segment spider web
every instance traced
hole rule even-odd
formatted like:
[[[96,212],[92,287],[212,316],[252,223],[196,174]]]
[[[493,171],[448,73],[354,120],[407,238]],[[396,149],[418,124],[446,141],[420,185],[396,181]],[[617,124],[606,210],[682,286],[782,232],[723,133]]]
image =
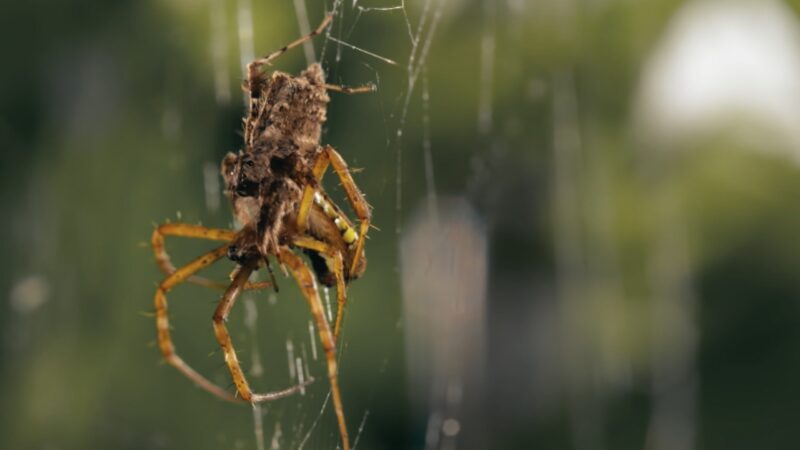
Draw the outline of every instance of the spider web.
[[[333,12],[335,19],[322,38],[305,42],[302,50],[307,64],[314,62],[317,55],[328,73],[336,73],[343,64],[352,64],[357,61],[375,75],[372,81],[378,88],[377,97],[386,134],[385,153],[394,155],[393,174],[391,166],[383,167],[383,180],[394,179],[395,231],[399,236],[403,219],[404,147],[408,144],[404,132],[410,120],[419,120],[422,130],[421,144],[424,151],[426,197],[430,211],[435,213],[437,202],[433,150],[430,137],[430,91],[426,67],[433,42],[448,0],[424,0],[415,5],[417,12],[410,12],[409,1],[399,0],[385,4],[362,0],[323,2],[325,12]],[[331,420],[330,391],[321,398],[310,389],[302,394],[310,399],[301,401],[302,413],[283,419],[281,408],[269,405],[253,407],[253,435],[257,450],[283,448],[327,448],[334,444],[340,447],[338,431]],[[285,341],[285,358],[288,375],[292,383],[301,383],[313,374],[325,385],[323,357],[317,347],[315,325],[309,320],[307,333],[291,330]],[[400,21],[407,34],[407,59],[404,65],[382,54],[380,49],[368,48],[368,43],[351,42],[354,30],[366,20],[378,18],[382,21]],[[224,11],[224,0],[210,0],[211,53],[217,100],[222,106],[230,101],[229,90],[231,73],[226,68],[228,46],[224,21],[219,18]],[[242,68],[258,54],[272,49],[256,49],[254,7],[261,6],[252,0],[236,0],[236,22],[239,52],[239,64]],[[253,295],[245,294],[243,298],[244,323],[249,335],[249,347],[238,352],[249,353],[247,374],[257,380],[264,372],[258,341],[258,316],[264,302],[254,301]],[[363,433],[369,426],[369,408],[359,412],[348,409],[347,395],[343,392],[352,447],[357,449]],[[292,0],[293,11],[296,19],[297,35],[307,35],[319,19],[310,17],[309,10],[319,7],[302,0]],[[209,163],[204,171],[206,186],[206,207],[213,212],[220,206],[218,180],[213,176],[215,164]],[[405,70],[406,82],[400,89],[382,85],[381,74],[385,70],[397,71]],[[348,365],[346,354],[349,344],[345,328],[339,355],[340,371]],[[332,322],[335,310],[331,306],[329,289],[322,292],[328,321]],[[420,116],[409,119],[414,101],[421,101]],[[386,368],[387,355],[374,370],[378,379]],[[273,294],[269,305],[276,304]]]
[[[280,58],[274,68],[295,73],[315,58],[322,61],[332,83],[355,86],[372,81],[380,88],[374,95],[351,97],[333,94],[325,142],[338,145],[351,167],[366,169],[355,177],[375,208],[376,231],[369,235],[370,270],[352,288],[339,357],[343,397],[352,445],[361,449],[382,446],[439,449],[460,428],[447,409],[434,407],[387,422],[388,411],[407,413],[411,370],[403,371],[400,346],[412,354],[435,336],[453,340],[458,316],[441,305],[407,304],[408,286],[428,276],[431,285],[462,287],[462,279],[431,276],[470,259],[435,244],[447,242],[434,224],[448,224],[446,192],[467,192],[492,227],[492,352],[488,352],[494,416],[487,427],[499,441],[480,448],[528,448],[533,442],[559,448],[620,448],[621,439],[681,449],[730,436],[707,423],[696,430],[694,423],[716,409],[753,406],[715,382],[744,380],[750,371],[728,371],[727,358],[701,359],[750,338],[750,324],[766,344],[791,322],[751,321],[710,351],[695,333],[738,323],[694,321],[731,307],[698,302],[707,294],[728,295],[749,258],[739,258],[730,239],[751,239],[777,263],[794,262],[772,248],[790,233],[749,233],[740,218],[758,217],[760,224],[794,228],[782,202],[787,190],[778,176],[747,178],[765,168],[731,153],[738,181],[767,191],[756,209],[737,209],[749,199],[735,192],[734,237],[714,232],[712,262],[693,246],[707,219],[681,203],[684,189],[702,188],[701,202],[730,166],[703,168],[713,155],[694,155],[683,167],[640,160],[639,152],[660,151],[658,140],[642,145],[630,97],[647,94],[628,89],[655,48],[672,54],[672,15],[688,6],[717,7],[726,2],[666,2],[645,11],[624,1],[428,0],[210,0],[206,3],[171,0],[164,2],[116,2],[78,20],[63,20],[70,8],[37,11],[15,2],[6,32],[21,40],[7,71],[8,110],[0,128],[7,155],[6,279],[8,299],[4,304],[2,394],[10,420],[0,421],[1,448],[334,448],[340,443],[321,351],[305,302],[279,272],[281,292],[246,293],[231,314],[230,331],[249,380],[261,392],[316,378],[301,396],[248,409],[216,402],[170,368],[154,371],[158,350],[139,348],[153,337],[153,318],[131,321],[136,311],[148,309],[156,276],[147,242],[135,253],[125,246],[146,238],[144,229],[182,207],[185,221],[224,227],[230,219],[219,176],[219,156],[235,147],[242,107],[239,85],[244,64],[312,29],[329,10],[337,16],[324,35]],[[177,349],[203,375],[234,392],[207,318],[219,296],[192,285],[170,292],[170,313]],[[750,286],[769,281],[770,292],[789,296],[797,288],[776,278],[786,267],[745,277]],[[169,241],[177,265],[208,250],[210,243]],[[427,246],[403,245],[416,226],[416,202],[427,210]],[[203,176],[205,212],[186,205],[198,194],[193,178]],[[225,261],[202,275],[223,281],[233,265]],[[748,12],[731,37],[741,38],[757,16]],[[684,180],[651,177],[657,172],[690,169]],[[793,18],[785,42],[796,40],[796,10],[777,12]],[[365,336],[397,346],[365,351]],[[697,38],[705,44],[710,16],[701,16]],[[337,305],[324,290],[325,314],[330,321]],[[428,258],[403,257],[406,249],[428,250]],[[665,76],[680,65],[667,72],[658,57],[647,65]],[[746,46],[735,48],[736,62],[749,60]],[[445,317],[442,334],[423,334]],[[663,85],[690,92],[668,76]],[[335,177],[327,177],[333,195],[340,199]],[[738,434],[757,438],[761,425]],[[729,222],[713,209],[714,225]],[[709,406],[708,398],[733,400]],[[761,2],[786,9],[783,1]],[[27,33],[31,22],[43,33]],[[31,77],[35,67],[52,68]],[[785,209],[770,217],[769,207]]]
[[[353,86],[371,82],[379,88],[365,103],[381,112],[366,127],[383,126],[384,138],[382,163],[368,165],[365,169],[382,179],[380,189],[363,189],[373,205],[379,204],[383,211],[394,205],[393,218],[375,225],[395,232],[372,235],[371,246],[382,240],[392,241],[395,248],[394,278],[408,291],[402,274],[410,268],[399,256],[406,217],[405,207],[421,200],[434,227],[430,231],[437,234],[442,205],[451,217],[441,217],[442,223],[457,229],[462,225],[475,232],[475,242],[483,242],[485,230],[475,222],[475,217],[462,209],[463,204],[440,200],[437,190],[436,150],[432,137],[432,91],[428,67],[433,48],[448,15],[459,10],[460,2],[447,0],[328,0],[320,2],[292,1],[294,35],[305,35],[314,28],[323,15],[332,12],[335,19],[321,37],[304,43],[302,52],[306,65],[316,61],[322,62],[330,83]],[[262,421],[263,410],[254,409],[254,433],[257,448],[327,448],[340,443],[327,392],[322,397],[318,389],[309,389],[300,414],[286,415],[271,406]],[[485,0],[482,5],[484,18],[479,43],[478,101],[475,122],[479,140],[471,151],[475,163],[467,182],[468,192],[481,192],[488,182],[483,148],[489,148],[493,133],[493,91],[495,58],[496,8],[494,1]],[[447,389],[412,395],[417,414],[427,414],[427,425],[423,426],[426,448],[445,448],[455,444],[459,426],[458,405],[449,400],[462,381],[447,378],[452,376],[438,373],[439,381],[425,381]],[[295,383],[302,376],[323,373],[312,325],[308,323],[309,332],[290,331],[285,340],[285,358],[289,378]],[[255,51],[253,9],[260,5],[252,0],[236,0],[240,68],[268,48]],[[370,409],[355,410],[348,405],[346,389],[342,387],[351,445],[357,446],[370,427]],[[372,366],[370,398],[383,396],[377,390],[389,365],[403,367],[400,354],[387,351]],[[470,313],[458,317],[481,321],[486,316],[482,299],[469,304],[446,305],[436,314],[446,317],[456,312],[447,308],[459,308]],[[359,28],[372,26],[394,27],[394,42],[359,38]],[[345,326],[339,357],[340,373],[346,373],[352,365],[347,355],[352,343]],[[394,321],[401,325],[425,305],[423,300],[402,305],[405,312],[397,311]],[[419,358],[442,357],[442,355],[406,355],[407,372],[426,366]],[[484,293],[485,277],[481,273],[452,282],[481,281],[472,285],[477,293]],[[451,257],[486,259],[486,246],[476,245],[474,254],[451,254]],[[462,355],[445,363],[454,367],[483,363]],[[469,341],[456,330],[443,338],[452,342]],[[329,292],[323,292],[329,322],[333,319]],[[411,346],[418,337],[396,334],[397,340]],[[476,326],[475,348],[481,347],[483,329]],[[444,261],[425,253],[427,265],[438,265]],[[418,179],[423,188],[421,199],[416,185],[406,186],[409,179]],[[354,102],[351,96],[334,97],[334,103]],[[350,311],[358,307],[358,299],[351,296],[348,304]],[[353,79],[353,67],[361,69],[362,78]],[[487,270],[481,264],[464,270]],[[434,323],[421,321],[423,327],[435,327]],[[413,160],[406,161],[408,150],[412,150]],[[224,45],[212,45],[212,56],[218,54],[213,50]],[[258,354],[251,357],[254,366],[258,361]],[[377,271],[372,265],[367,276]],[[224,71],[216,70],[217,76],[224,76]],[[349,159],[346,148],[341,153]],[[350,159],[351,167],[359,161]],[[217,202],[208,201],[209,208]],[[404,172],[413,167],[415,172]]]

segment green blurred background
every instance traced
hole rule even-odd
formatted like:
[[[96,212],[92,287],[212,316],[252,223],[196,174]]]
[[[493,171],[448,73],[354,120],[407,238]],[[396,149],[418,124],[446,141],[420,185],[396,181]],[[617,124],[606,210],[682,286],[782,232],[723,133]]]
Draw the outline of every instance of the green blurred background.
[[[148,245],[153,226],[171,219],[225,228],[232,220],[216,174],[223,154],[239,149],[243,104],[239,87],[249,46],[262,55],[299,37],[305,9],[312,28],[333,7],[337,12],[330,36],[397,62],[393,64],[320,37],[313,44],[331,82],[352,86],[374,81],[377,94],[332,97],[323,142],[333,145],[358,172],[354,177],[375,210],[365,276],[350,285],[339,375],[349,428],[360,449],[780,449],[800,446],[800,238],[800,112],[800,1],[756,1],[362,0],[358,1],[190,0],[33,2],[5,2],[0,20],[0,149],[0,205],[3,209],[0,284],[0,449],[172,448],[257,449],[253,410],[213,399],[160,361],[151,314],[153,292],[160,277]],[[254,385],[263,391],[290,385],[287,342],[318,380],[305,394],[265,405],[262,424],[267,448],[337,448],[338,434],[321,362],[313,357],[307,308],[289,280],[280,279],[281,293],[246,294],[230,316],[231,333]],[[458,342],[468,330],[481,330],[472,356],[459,356],[464,373],[482,373],[478,386],[444,412],[462,420],[460,429],[437,428],[438,399],[414,400],[428,386],[409,355],[430,344],[404,309],[412,305],[400,251],[415,222],[445,197],[458,199],[487,254],[478,253],[478,271],[439,279],[426,323],[455,323],[439,340]],[[219,293],[184,285],[169,295],[178,352],[201,372],[226,387],[231,385],[208,320]],[[478,321],[464,321],[432,303],[448,299],[458,311],[459,289],[480,278]],[[171,239],[167,244],[176,261],[187,261],[210,247],[208,243]],[[277,60],[274,68],[296,73],[308,64],[300,48]],[[233,266],[225,261],[209,273],[223,278]],[[436,228],[426,234],[434,243],[451,235]]]

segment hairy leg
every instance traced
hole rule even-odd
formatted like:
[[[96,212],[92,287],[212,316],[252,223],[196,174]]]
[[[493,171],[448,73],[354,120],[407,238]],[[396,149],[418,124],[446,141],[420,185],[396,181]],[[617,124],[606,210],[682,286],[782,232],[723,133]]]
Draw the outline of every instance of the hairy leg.
[[[348,87],[336,85],[328,84],[327,83],[323,86],[328,90],[346,94],[352,94],[369,93],[377,91],[377,86],[371,83],[361,86],[355,87]]]
[[[229,242],[236,238],[237,233],[231,230],[210,228],[204,226],[181,223],[169,223],[160,225],[154,230],[151,240],[156,262],[161,271],[168,275],[176,271],[165,246],[165,237],[169,236],[204,239],[211,240]],[[195,284],[215,289],[223,290],[227,287],[228,283],[209,280],[205,278],[196,276],[191,276],[185,281]],[[243,287],[247,290],[268,288],[272,284],[265,282],[248,283]]]
[[[357,241],[354,250],[354,254],[349,273],[355,273],[363,253],[363,247],[370,224],[371,216],[370,208],[359,189],[355,183],[345,161],[334,148],[327,145],[324,149],[345,190],[349,202],[360,222],[359,233]]]
[[[335,413],[338,421],[343,450],[350,450],[349,438],[346,425],[338,382],[338,374],[335,342],[328,323],[324,316],[323,308],[311,270],[306,266],[302,259],[286,247],[281,247],[280,251],[282,260],[289,268],[308,302],[317,326],[321,343],[325,353],[329,380]]]
[[[329,261],[333,263],[333,272],[336,279],[337,299],[338,306],[336,316],[334,330],[334,338],[338,343],[346,300],[346,291],[343,273],[343,258],[340,252],[323,242],[307,236],[302,236],[295,239],[293,243],[298,247],[313,250],[323,255]]]
[[[314,381],[312,378],[301,385],[297,385],[283,390],[265,393],[254,393],[250,388],[240,364],[226,325],[227,318],[238,296],[243,289],[249,277],[255,268],[255,264],[246,266],[239,266],[234,273],[233,280],[223,295],[213,316],[213,326],[216,338],[222,349],[228,367],[237,390],[242,400],[250,402],[260,402],[273,400],[285,397],[299,391],[304,386]]]
[[[178,356],[171,338],[166,293],[177,285],[186,281],[196,272],[212,264],[224,256],[227,251],[227,245],[223,245],[203,255],[184,266],[174,270],[161,282],[156,291],[154,299],[158,344],[165,361],[176,368],[196,384],[216,396],[224,400],[235,401],[235,397],[220,387],[216,385],[195,371]]]

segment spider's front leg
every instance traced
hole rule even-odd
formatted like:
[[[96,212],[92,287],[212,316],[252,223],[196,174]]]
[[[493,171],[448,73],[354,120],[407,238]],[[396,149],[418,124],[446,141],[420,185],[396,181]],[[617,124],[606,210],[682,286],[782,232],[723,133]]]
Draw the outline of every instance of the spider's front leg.
[[[237,298],[246,284],[257,263],[253,263],[237,267],[230,285],[223,295],[213,316],[213,326],[216,338],[223,351],[225,360],[230,372],[238,393],[242,400],[253,402],[263,402],[282,398],[297,392],[305,386],[313,382],[313,378],[301,384],[279,391],[264,393],[253,393],[246,379],[240,364],[226,325],[227,318]]]
[[[268,65],[274,60],[289,50],[301,45],[316,36],[322,33],[326,27],[330,24],[333,18],[332,13],[325,17],[318,27],[308,34],[275,51],[260,58],[254,60],[247,65],[247,80],[243,86],[243,90],[250,95],[247,117],[245,124],[244,138],[246,143],[252,144],[255,138],[255,131],[253,124],[257,123],[260,115],[264,113],[263,108],[258,107],[260,103],[262,107],[266,105],[260,102],[261,92],[266,82],[266,78],[262,71],[263,66]]]
[[[237,233],[231,230],[210,228],[204,226],[181,223],[170,223],[159,225],[154,231],[151,239],[151,243],[156,261],[160,270],[167,275],[173,274],[176,270],[165,247],[165,237],[169,236],[204,239],[210,240],[230,242],[236,238]],[[228,283],[209,280],[205,278],[192,275],[184,281],[210,288],[223,290],[227,287]],[[272,284],[265,282],[257,282],[255,283],[246,283],[245,290],[268,288]]]
[[[325,17],[315,30],[304,36],[283,47],[282,48],[252,62],[248,66],[248,70],[260,70],[261,66],[266,65],[289,50],[294,48],[310,40],[314,37],[322,33],[327,26],[329,25],[333,18],[333,12]]]
[[[350,450],[349,440],[338,382],[338,374],[335,342],[328,323],[324,316],[323,307],[312,272],[305,264],[301,258],[294,253],[287,247],[280,247],[280,255],[283,262],[288,266],[308,303],[317,326],[320,340],[326,356],[327,368],[334,408],[340,431],[343,450]]]
[[[352,94],[371,93],[377,91],[377,87],[374,83],[369,83],[362,86],[354,87],[349,87],[337,85],[327,84],[324,84],[325,89],[332,91],[341,93],[346,94]]]
[[[203,255],[184,266],[174,270],[161,282],[156,291],[154,300],[157,330],[158,344],[165,361],[176,368],[196,384],[219,398],[230,401],[237,400],[233,396],[198,373],[182,360],[177,354],[171,338],[166,293],[177,285],[186,281],[196,272],[212,264],[227,254],[228,245],[223,245]]]

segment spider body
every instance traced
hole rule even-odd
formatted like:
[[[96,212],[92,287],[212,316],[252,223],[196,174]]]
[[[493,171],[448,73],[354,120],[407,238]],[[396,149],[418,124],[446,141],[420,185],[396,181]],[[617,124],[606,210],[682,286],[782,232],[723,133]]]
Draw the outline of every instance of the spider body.
[[[257,70],[250,73],[250,78],[245,87],[249,94],[250,108],[244,123],[244,149],[237,154],[230,153],[224,158],[221,171],[236,220],[252,231],[242,234],[237,242],[231,245],[228,256],[235,262],[273,255],[279,258],[278,245],[292,245],[292,237],[303,233],[297,226],[297,215],[305,186],[313,188],[313,202],[309,206],[306,232],[312,237],[327,244],[343,256],[345,282],[357,278],[367,268],[362,249],[357,266],[352,266],[355,255],[353,246],[358,236],[351,221],[327,196],[314,178],[314,166],[325,150],[320,145],[320,136],[329,100],[321,66],[313,64],[297,77],[276,71],[269,77]],[[325,286],[335,286],[334,269],[324,256],[311,249],[306,250],[318,279]]]
[[[244,142],[241,151],[224,156],[221,171],[234,216],[241,228],[237,231],[177,223],[160,225],[153,233],[152,242],[157,265],[167,275],[156,290],[154,299],[158,345],[165,360],[205,390],[225,400],[259,402],[274,400],[300,391],[306,383],[275,392],[256,393],[249,387],[226,326],[227,318],[241,291],[270,287],[270,283],[249,282],[251,274],[274,259],[293,276],[309,305],[325,355],[332,400],[344,450],[350,449],[338,381],[336,342],[340,333],[348,282],[362,275],[365,269],[364,242],[370,223],[370,208],[354,181],[342,157],[332,147],[319,144],[329,98],[327,91],[347,93],[372,92],[375,86],[348,88],[326,84],[321,66],[313,63],[297,77],[278,71],[268,75],[261,70],[278,56],[321,33],[333,18],[329,15],[312,33],[248,65],[244,88],[249,98],[248,110],[244,118]],[[166,294],[183,281],[223,289],[224,293],[212,317],[213,329],[236,388],[235,396],[195,371],[177,355],[171,336]],[[164,247],[165,236],[177,236],[222,241],[222,245],[179,268],[173,265]],[[330,164],[340,180],[348,202],[359,221],[358,229],[325,192],[320,181]],[[228,283],[214,282],[194,274],[225,257],[237,264]],[[338,307],[333,328],[325,318],[315,279],[324,285],[336,287]],[[311,267],[297,254],[298,250],[308,256]]]

